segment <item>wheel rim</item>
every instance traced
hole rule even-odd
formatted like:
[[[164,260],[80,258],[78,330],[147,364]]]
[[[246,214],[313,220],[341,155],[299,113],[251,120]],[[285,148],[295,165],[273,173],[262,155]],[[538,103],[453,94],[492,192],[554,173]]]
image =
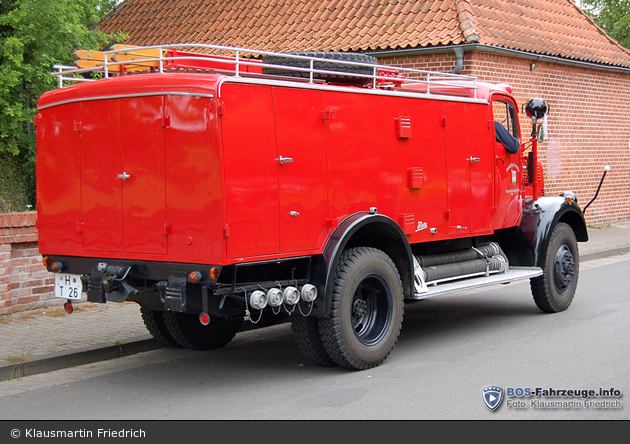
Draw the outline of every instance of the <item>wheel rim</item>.
[[[373,345],[379,342],[388,330],[391,321],[392,299],[391,293],[388,287],[381,277],[375,275],[371,275],[363,279],[358,285],[353,298],[351,323],[355,334],[359,341],[365,345]]]
[[[554,283],[557,289],[560,293],[564,293],[571,285],[574,278],[576,265],[575,264],[575,259],[573,253],[567,244],[563,243],[556,251],[554,262]]]

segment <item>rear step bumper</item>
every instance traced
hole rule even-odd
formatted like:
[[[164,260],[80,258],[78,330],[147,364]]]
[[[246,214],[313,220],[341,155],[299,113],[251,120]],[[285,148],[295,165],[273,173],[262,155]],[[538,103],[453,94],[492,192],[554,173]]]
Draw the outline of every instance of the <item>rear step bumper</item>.
[[[529,279],[543,275],[543,270],[538,267],[510,267],[506,272],[487,276],[483,275],[472,278],[446,282],[438,284],[427,283],[425,291],[421,293],[414,293],[414,300],[420,300],[435,296],[475,289],[498,284],[504,284],[520,280]]]

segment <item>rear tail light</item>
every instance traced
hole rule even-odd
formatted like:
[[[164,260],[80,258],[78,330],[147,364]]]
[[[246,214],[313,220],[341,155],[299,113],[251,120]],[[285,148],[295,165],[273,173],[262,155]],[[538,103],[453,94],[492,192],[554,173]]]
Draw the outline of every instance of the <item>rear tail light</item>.
[[[199,282],[202,280],[202,276],[200,272],[194,271],[188,274],[188,282],[192,284],[194,284]]]
[[[73,312],[73,307],[71,303],[72,302],[66,302],[64,305],[64,309],[68,314],[72,314]]]
[[[51,258],[47,256],[46,256],[42,258],[42,262],[49,272],[58,273],[64,270],[64,264],[61,262],[53,262]]]
[[[52,262],[48,268],[49,271],[55,273],[59,273],[63,271],[64,269],[64,264],[60,262]]]
[[[206,326],[210,324],[210,318],[208,314],[204,312],[201,312],[199,316],[199,322],[204,326]]]

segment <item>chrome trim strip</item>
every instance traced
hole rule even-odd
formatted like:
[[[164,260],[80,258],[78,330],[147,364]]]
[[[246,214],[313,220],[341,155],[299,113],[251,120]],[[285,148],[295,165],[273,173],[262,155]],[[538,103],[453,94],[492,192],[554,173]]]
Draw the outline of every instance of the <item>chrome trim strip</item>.
[[[167,92],[144,93],[132,94],[126,94],[106,96],[86,97],[62,101],[57,102],[42,106],[37,108],[40,110],[56,106],[72,103],[88,101],[101,100],[114,99],[129,98],[140,97],[163,96],[169,95],[178,96],[201,97],[214,98],[214,94],[203,94],[179,92]]]

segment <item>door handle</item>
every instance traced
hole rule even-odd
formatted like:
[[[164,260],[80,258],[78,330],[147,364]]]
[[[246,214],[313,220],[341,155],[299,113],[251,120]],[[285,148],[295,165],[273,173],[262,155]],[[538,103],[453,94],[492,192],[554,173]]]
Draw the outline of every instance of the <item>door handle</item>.
[[[283,163],[289,163],[293,162],[293,158],[285,157],[281,156],[280,155],[279,160],[280,165],[283,165]]]
[[[130,175],[125,172],[121,173],[123,174],[119,174],[116,176],[120,179],[125,180],[131,177]]]
[[[470,157],[465,160],[469,160],[471,164],[474,162],[479,162],[481,159],[478,157]]]

